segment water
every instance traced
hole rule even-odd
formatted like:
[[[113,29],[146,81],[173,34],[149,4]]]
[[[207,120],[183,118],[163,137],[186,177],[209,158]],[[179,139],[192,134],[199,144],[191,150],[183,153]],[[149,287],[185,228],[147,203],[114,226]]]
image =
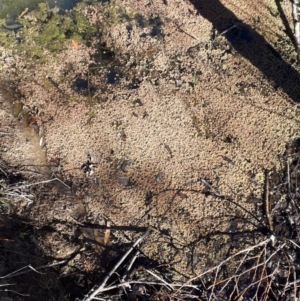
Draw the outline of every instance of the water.
[[[8,15],[6,14],[13,15],[17,15],[21,14],[27,7],[30,10],[35,9],[39,3],[44,3],[47,1],[37,0],[0,0],[0,18],[4,18]],[[47,2],[50,8],[52,8],[56,5],[64,10],[66,9],[70,9],[75,6],[78,2],[81,2],[81,0],[48,0]]]

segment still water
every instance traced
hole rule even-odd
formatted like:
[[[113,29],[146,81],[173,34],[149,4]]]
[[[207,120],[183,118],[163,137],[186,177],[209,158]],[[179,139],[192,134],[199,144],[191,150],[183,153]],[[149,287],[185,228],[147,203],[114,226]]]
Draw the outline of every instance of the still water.
[[[42,3],[41,2],[45,3],[46,1],[38,0],[0,0],[0,18],[5,18],[7,14],[12,15],[18,15],[27,8],[31,10],[37,7],[38,3]],[[47,0],[48,6],[52,9],[55,5],[63,9],[70,9],[77,3],[82,1],[80,0]]]

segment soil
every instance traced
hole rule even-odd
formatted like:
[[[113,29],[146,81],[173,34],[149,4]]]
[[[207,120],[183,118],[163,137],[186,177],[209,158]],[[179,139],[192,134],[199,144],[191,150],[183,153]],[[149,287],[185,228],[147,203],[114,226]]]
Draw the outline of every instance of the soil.
[[[16,33],[19,45],[13,32],[6,32],[6,39],[11,42],[2,46],[1,74],[3,79],[1,89],[0,148],[2,177],[12,193],[2,197],[8,204],[2,222],[8,230],[0,243],[3,249],[17,250],[21,240],[50,262],[66,260],[57,274],[69,280],[76,278],[77,288],[65,289],[61,283],[56,284],[56,301],[65,296],[82,298],[127,248],[149,227],[153,229],[141,248],[149,266],[168,266],[172,271],[172,281],[186,281],[241,249],[261,240],[269,230],[264,208],[265,174],[267,170],[280,171],[288,140],[299,135],[298,103],[300,92],[297,82],[300,78],[292,36],[291,3],[264,0],[248,1],[225,0],[221,1],[124,0],[78,6],[61,17],[53,15],[44,21],[28,13],[21,22],[28,24]],[[40,38],[50,25],[51,18],[55,18],[57,29],[70,24],[72,18],[84,26],[63,39],[60,32],[49,41]],[[106,234],[108,225],[111,229],[109,240]],[[45,264],[31,260],[33,266]],[[49,273],[45,282],[50,286]],[[18,268],[25,265],[21,259]]]

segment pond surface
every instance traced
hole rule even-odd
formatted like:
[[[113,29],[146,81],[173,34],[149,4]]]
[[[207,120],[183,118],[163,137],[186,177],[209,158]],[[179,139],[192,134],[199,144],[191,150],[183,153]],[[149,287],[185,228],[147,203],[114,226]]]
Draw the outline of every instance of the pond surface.
[[[50,0],[46,1],[36,0],[0,0],[0,18],[5,18],[7,14],[14,15],[18,15],[27,8],[30,10],[35,9],[39,3],[43,3],[47,2],[50,8],[57,6],[63,9],[70,9],[76,5],[78,3],[82,1],[83,0]],[[100,1],[103,2],[107,2],[105,1]]]

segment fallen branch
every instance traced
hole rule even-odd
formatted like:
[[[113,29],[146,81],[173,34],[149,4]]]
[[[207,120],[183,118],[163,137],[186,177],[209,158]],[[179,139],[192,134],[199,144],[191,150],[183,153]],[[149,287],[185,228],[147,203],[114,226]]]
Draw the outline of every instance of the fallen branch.
[[[13,189],[18,188],[24,188],[28,187],[42,184],[46,184],[52,182],[56,180],[58,181],[70,189],[71,187],[58,178],[54,178],[52,179],[43,181],[30,184],[27,184],[19,186],[12,186]]]
[[[11,273],[4,276],[0,276],[0,279],[6,279],[21,275],[27,273],[31,271],[36,271],[34,272],[41,273],[37,271],[44,268],[47,268],[55,266],[60,265],[66,262],[66,260],[65,260],[55,263],[42,266],[35,268],[34,268],[30,265],[23,267]],[[26,269],[28,269],[26,268],[30,269],[30,270],[23,271]]]
[[[149,270],[145,269],[148,273],[157,279],[164,283],[165,286],[171,291],[173,290],[172,286],[160,277]]]
[[[216,270],[218,271],[223,265],[232,259],[240,255],[248,252],[257,248],[264,246],[266,246],[268,243],[273,241],[273,236],[271,236],[271,237],[255,245],[249,247],[245,249],[241,250],[234,254],[228,257],[217,265],[194,277],[189,280],[176,291],[175,294],[181,289],[188,285],[192,282],[204,276],[205,275],[210,273]]]
[[[270,231],[273,232],[274,230],[273,224],[273,220],[272,215],[270,211],[269,193],[269,180],[270,182],[269,175],[269,171],[266,171],[265,178],[265,211],[267,218]]]
[[[82,300],[85,301],[90,301],[94,299],[94,297],[103,291],[107,282],[117,269],[128,256],[137,245],[150,233],[151,229],[152,228],[148,228],[148,229],[132,246],[124,255],[120,260],[112,269],[105,278],[102,283],[97,289],[92,289],[90,292],[90,296],[89,294]]]
[[[138,284],[151,285],[166,286],[166,284],[164,283],[156,282],[138,281],[127,281],[129,282],[125,282],[115,285],[104,288],[103,288],[101,292],[104,292],[122,287],[131,285],[132,284]],[[182,287],[183,285],[188,288],[191,288],[199,290],[199,286],[195,285],[185,285],[182,283],[178,283],[172,284],[168,283],[168,286],[172,287],[172,289],[173,289],[177,287]],[[92,299],[96,299],[95,297]]]

